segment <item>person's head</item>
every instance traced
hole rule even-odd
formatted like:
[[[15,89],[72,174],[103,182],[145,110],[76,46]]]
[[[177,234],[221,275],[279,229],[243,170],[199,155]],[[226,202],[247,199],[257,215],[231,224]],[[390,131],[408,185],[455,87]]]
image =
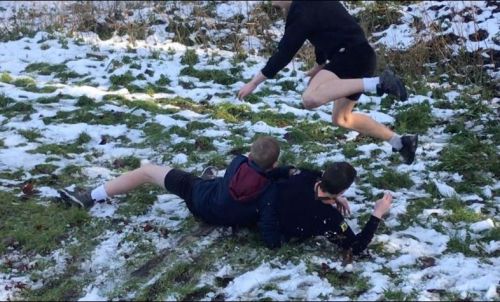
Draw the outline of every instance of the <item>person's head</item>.
[[[328,165],[323,174],[320,181],[317,183],[318,193],[318,197],[333,198],[341,194],[348,189],[353,182],[357,174],[353,166],[346,162],[335,162],[335,163]]]
[[[276,167],[280,152],[280,147],[278,142],[275,138],[268,136],[261,136],[256,139],[253,143],[251,147],[249,156],[261,169],[265,170],[269,170]]]

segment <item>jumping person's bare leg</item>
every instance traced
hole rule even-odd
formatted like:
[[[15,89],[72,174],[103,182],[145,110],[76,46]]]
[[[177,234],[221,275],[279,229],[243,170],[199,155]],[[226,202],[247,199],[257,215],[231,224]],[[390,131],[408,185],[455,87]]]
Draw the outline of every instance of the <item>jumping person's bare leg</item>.
[[[342,98],[335,101],[332,111],[332,121],[334,125],[349,129],[354,130],[360,133],[386,141],[388,141],[396,134],[384,125],[379,123],[366,114],[352,112],[356,102],[346,98]]]
[[[311,81],[309,85],[303,94],[303,103],[305,107],[309,109],[318,107],[331,101],[341,99],[351,95],[364,92],[363,79],[341,79],[332,72],[325,70],[321,70]]]
[[[325,104],[335,99],[335,103],[332,112],[332,121],[334,125],[353,130],[388,142],[395,134],[387,127],[375,121],[369,116],[359,113],[353,113],[352,111],[356,103],[345,96],[363,92],[363,79],[349,79],[345,80],[341,79],[336,75],[330,71],[322,70],[311,80],[310,84],[303,95],[304,104]]]

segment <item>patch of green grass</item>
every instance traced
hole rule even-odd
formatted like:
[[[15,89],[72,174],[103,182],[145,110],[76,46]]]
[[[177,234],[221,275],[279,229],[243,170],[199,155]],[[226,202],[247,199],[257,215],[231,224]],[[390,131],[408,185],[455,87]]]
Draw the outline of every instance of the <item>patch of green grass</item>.
[[[148,143],[153,145],[166,144],[169,142],[170,137],[170,133],[167,132],[165,127],[158,123],[150,122],[145,124],[145,125],[142,129],[146,136],[146,140]]]
[[[73,143],[71,144],[51,144],[41,145],[36,148],[32,150],[29,150],[26,152],[31,153],[39,153],[49,155],[58,155],[62,156],[66,158],[71,158],[70,154],[80,154],[82,153],[86,150],[79,145],[80,144]]]
[[[196,64],[199,62],[199,58],[194,49],[187,49],[184,54],[181,58],[180,63],[182,64],[191,66]]]
[[[25,69],[25,72],[36,72],[41,75],[50,75],[53,73],[60,73],[67,70],[67,68],[66,64],[51,64],[43,62],[41,63],[32,63],[28,65]]]
[[[290,80],[286,80],[278,83],[279,87],[280,85],[282,89],[284,91],[296,91],[297,83],[298,82]]]
[[[207,165],[216,167],[218,169],[225,169],[227,166],[227,159],[225,155],[220,154],[216,152],[211,152],[207,159]]]
[[[35,101],[36,103],[45,104],[49,104],[58,103],[62,97],[61,95],[55,95],[57,96],[47,97],[41,97],[36,99]]]
[[[273,90],[270,88],[265,86],[259,91],[255,93],[254,94],[258,97],[264,97],[272,95],[280,95],[281,93],[281,92],[274,90]]]
[[[112,85],[112,87],[116,88],[119,87],[124,87],[128,86],[131,82],[135,80],[135,78],[130,71],[128,71],[123,74],[119,75],[111,75],[110,77],[110,81]]]
[[[417,199],[412,199],[408,204],[406,208],[406,212],[398,215],[398,220],[400,223],[400,225],[393,229],[397,230],[404,230],[418,221],[417,218],[418,215],[422,214],[423,210],[432,208],[436,207],[434,200],[430,198],[421,198]]]
[[[375,187],[381,189],[385,189],[395,191],[400,188],[410,188],[415,183],[411,179],[408,173],[399,173],[393,169],[389,169],[385,168],[381,176],[377,177],[370,173],[368,173],[367,180],[370,183]]]
[[[409,294],[404,293],[402,290],[396,289],[386,289],[388,290],[384,290],[383,294],[384,296],[384,300],[393,301],[414,301],[417,297],[416,293],[413,292]]]
[[[127,194],[122,198],[120,198],[122,201],[116,213],[125,217],[129,217],[146,214],[150,207],[154,204],[157,199],[157,195],[161,194],[161,190],[156,186],[147,184],[140,187],[132,191]]]
[[[315,142],[325,144],[331,143],[335,143],[334,128],[328,123],[320,121],[312,122],[301,121],[299,122],[296,121],[296,117],[292,114],[289,121],[293,126],[286,135],[287,140],[291,143],[296,144],[303,144],[309,142]],[[293,115],[293,120],[291,118]]]
[[[485,125],[485,132],[489,134],[494,145],[500,145],[500,125],[497,119],[493,118],[493,119],[487,121]]]
[[[13,117],[19,115],[29,115],[35,112],[35,110],[31,104],[29,103],[20,102],[16,102],[11,105],[5,108],[4,107],[3,114],[7,117]]]
[[[280,127],[284,127],[294,125],[297,123],[297,117],[292,113],[278,113],[268,110],[260,110],[260,111],[252,113],[251,118],[252,124],[257,122],[262,121],[271,126]]]
[[[7,97],[3,94],[0,94],[0,108],[2,108],[6,107],[10,104],[14,103],[15,101],[15,100],[9,97]]]
[[[213,127],[214,125],[214,124],[210,122],[192,121],[187,124],[186,129],[190,132],[192,132],[198,130],[205,130]]]
[[[21,87],[25,88],[32,87],[36,87],[36,83],[32,78],[28,77],[20,77],[13,81],[15,82],[11,83],[17,87]]]
[[[76,103],[76,106],[81,107],[90,107],[95,105],[96,101],[96,100],[84,95],[83,95],[79,97]]]
[[[162,74],[161,74],[159,79],[154,83],[157,85],[162,86],[166,86],[170,85],[171,81],[166,75]]]
[[[157,99],[156,101],[161,104],[167,104],[169,105],[178,107],[182,109],[190,110],[197,113],[203,114],[208,112],[208,111],[207,107],[201,105],[195,102],[191,99],[189,98],[185,98],[177,96],[178,97],[171,98]]]
[[[66,301],[77,300],[83,293],[84,283],[73,276],[64,274],[66,275],[53,279],[45,283],[43,287],[36,289],[23,292],[23,297],[28,300],[51,301]],[[74,274],[78,272],[76,268],[72,270]]]
[[[427,132],[428,128],[432,126],[433,122],[433,118],[431,112],[431,107],[428,101],[424,101],[424,102],[414,105],[398,113],[395,118],[396,122],[395,126],[398,133],[418,133],[422,134]]]
[[[72,124],[79,123],[83,123],[97,125],[110,125],[125,124],[131,128],[137,128],[138,126],[146,121],[146,117],[129,113],[110,111],[106,111],[98,113],[82,109],[78,109],[73,111],[59,111],[54,117],[47,117],[42,119],[45,124],[56,123],[68,123]]]
[[[214,107],[213,118],[222,119],[230,123],[235,123],[251,119],[253,114],[249,106],[245,104],[241,105],[236,105],[232,103],[223,103]]]
[[[491,183],[491,179],[484,172],[491,172],[496,177],[500,177],[500,163],[496,149],[494,145],[484,142],[475,134],[469,131],[463,131],[453,136],[450,141],[450,144],[443,149],[440,155],[440,163],[436,165],[433,169],[453,172],[457,172],[463,176],[463,185],[457,190],[468,192],[471,188],[483,186]]]
[[[195,151],[196,149],[196,145],[190,142],[184,142],[184,141],[171,146],[172,151],[175,153],[180,153],[189,154]]]
[[[339,272],[333,269],[329,269],[326,271],[321,271],[320,275],[328,281],[331,285],[344,290],[344,294],[348,296],[353,299],[358,297],[370,289],[370,282],[368,277],[364,277],[356,273],[344,272]]]
[[[180,75],[192,76],[198,78],[201,82],[205,82],[212,81],[215,83],[223,85],[230,85],[236,83],[237,79],[232,76],[227,72],[223,70],[215,69],[207,69],[201,70],[195,69],[192,65],[184,68],[180,71]]]
[[[31,173],[35,175],[40,174],[50,174],[54,173],[58,166],[52,164],[48,164],[46,163],[44,164],[39,164],[34,167],[35,168],[31,170]]]
[[[175,134],[182,137],[189,137],[191,133],[184,127],[180,127],[180,126],[175,125],[171,127],[170,127],[168,131],[168,132],[170,135]]]
[[[0,76],[0,81],[6,83],[10,83],[14,80],[13,79],[9,73],[5,72],[3,72]]]
[[[196,150],[201,151],[211,151],[216,150],[216,149],[213,143],[213,139],[208,137],[200,136],[195,139],[195,144]]]
[[[18,133],[24,137],[29,141],[32,142],[36,142],[36,140],[42,136],[39,130],[36,129],[32,130],[24,130],[20,129],[22,130],[18,130]]]
[[[2,205],[0,208],[0,228],[4,239],[4,244],[0,245],[0,255],[6,253],[9,244],[5,244],[7,238],[12,245],[16,246],[26,252],[32,251],[37,253],[46,254],[58,248],[63,240],[67,237],[69,232],[85,224],[90,218],[87,212],[83,210],[75,208],[66,208],[52,203],[47,206],[37,204],[34,200],[22,201],[11,193],[5,192],[0,192],[0,200]]]
[[[81,145],[85,144],[91,141],[91,136],[84,132],[83,132],[81,133],[80,133],[76,140],[75,144]]]
[[[465,203],[458,199],[454,198],[452,199],[448,199],[443,202],[443,208],[447,209],[452,211],[452,213],[444,218],[446,220],[453,223],[461,223],[459,222],[472,223],[477,222],[483,219],[483,215],[476,213],[468,208],[467,208]]]
[[[342,147],[343,149],[343,153],[345,157],[350,158],[358,156],[362,154],[362,152],[358,150],[357,149],[357,144],[351,141],[347,141],[349,142],[344,143]]]
[[[481,255],[478,252],[471,250],[469,246],[475,242],[471,240],[470,235],[466,235],[466,236],[465,240],[457,236],[451,237],[449,241],[447,243],[447,247],[445,251],[445,252],[450,253],[461,253],[466,256],[471,257],[477,257]]]

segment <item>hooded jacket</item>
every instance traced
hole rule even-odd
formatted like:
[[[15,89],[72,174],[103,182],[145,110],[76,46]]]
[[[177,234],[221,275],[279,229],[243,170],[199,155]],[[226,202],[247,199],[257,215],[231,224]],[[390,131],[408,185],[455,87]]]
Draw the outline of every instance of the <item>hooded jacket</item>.
[[[258,218],[258,205],[257,201],[267,189],[271,182],[271,178],[279,177],[281,172],[280,168],[270,172],[263,171],[257,164],[247,157],[242,155],[238,155],[232,161],[226,170],[225,175],[211,180],[203,180],[199,179],[194,182],[192,199],[195,214],[208,223],[219,225],[234,226],[248,226],[256,223]],[[289,170],[283,170],[285,174]]]

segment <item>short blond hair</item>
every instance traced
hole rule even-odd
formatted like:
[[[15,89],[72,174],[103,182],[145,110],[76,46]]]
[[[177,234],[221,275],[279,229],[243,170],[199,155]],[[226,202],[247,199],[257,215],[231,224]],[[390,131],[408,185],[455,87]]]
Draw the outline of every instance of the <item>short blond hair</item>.
[[[250,150],[250,156],[253,161],[262,169],[267,170],[273,167],[274,163],[278,160],[280,152],[280,147],[278,141],[274,138],[270,136],[261,136],[256,139],[253,143]]]

